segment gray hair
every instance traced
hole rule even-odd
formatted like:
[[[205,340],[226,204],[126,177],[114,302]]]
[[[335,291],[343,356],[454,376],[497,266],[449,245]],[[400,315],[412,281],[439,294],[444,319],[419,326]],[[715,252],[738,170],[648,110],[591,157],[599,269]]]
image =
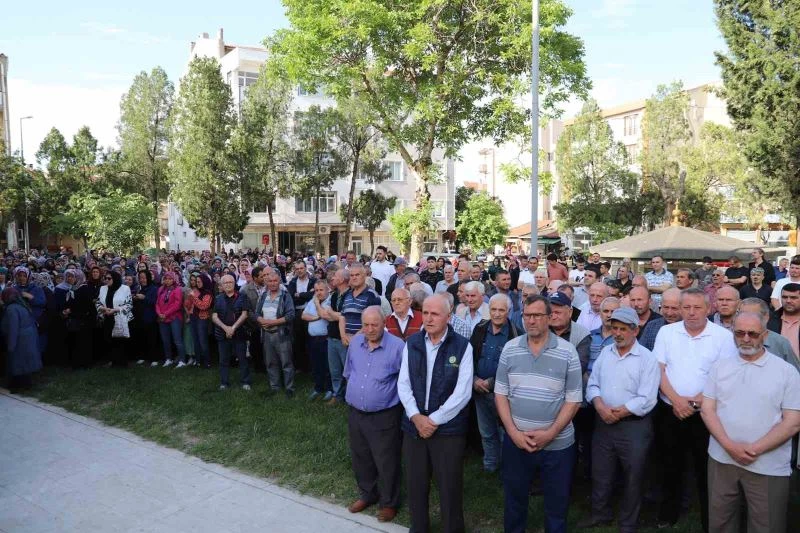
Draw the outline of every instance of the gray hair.
[[[680,273],[682,272],[686,273],[689,279],[693,281],[697,278],[696,277],[695,272],[688,268],[679,268],[676,272],[676,273]]]
[[[421,309],[424,301],[428,294],[423,290],[414,290],[410,292],[411,303],[417,305]],[[453,298],[451,294],[447,293],[451,298]]]
[[[375,283],[374,279],[370,277],[366,277],[365,280],[365,285],[370,289],[375,290]]]
[[[606,305],[611,304],[616,304],[619,308],[620,304],[620,299],[617,297],[611,296],[607,296],[601,301],[600,308],[601,310],[605,308]]]
[[[452,264],[446,263],[443,269],[444,272],[450,271],[454,273],[455,269]]]
[[[511,299],[505,294],[501,293],[497,293],[490,297],[489,302],[490,308],[492,304],[498,302],[503,302],[506,306],[507,310],[511,311],[512,307]]]
[[[480,282],[476,281],[471,281],[464,284],[464,291],[478,291],[482,296],[485,292],[485,286]]]
[[[705,293],[703,289],[698,288],[694,287],[690,287],[681,291],[680,303],[682,304],[686,296],[699,296],[703,297],[703,299],[706,305],[710,305],[709,296]]]
[[[380,317],[382,321],[385,321],[386,317],[380,305],[371,305],[373,306],[369,306],[363,310],[362,315],[362,316],[368,312],[368,311],[372,312],[376,312]]]
[[[443,296],[448,302],[450,307],[450,311],[452,312],[454,307],[454,296],[448,291],[446,291],[442,293],[437,293]]]
[[[769,309],[766,303],[762,299],[755,297],[751,297],[740,301],[739,306],[739,310],[744,306],[757,306],[758,310],[757,314],[760,315],[762,323],[765,327],[768,322],[769,318]],[[737,315],[742,311],[738,311]]]
[[[755,267],[750,270],[750,274],[764,274],[764,269],[761,267]]]
[[[403,279],[405,283],[407,279],[412,278],[412,282],[408,283],[409,285],[417,282],[420,282],[421,278],[420,278],[419,274],[418,274],[414,272],[408,272],[403,275]]]

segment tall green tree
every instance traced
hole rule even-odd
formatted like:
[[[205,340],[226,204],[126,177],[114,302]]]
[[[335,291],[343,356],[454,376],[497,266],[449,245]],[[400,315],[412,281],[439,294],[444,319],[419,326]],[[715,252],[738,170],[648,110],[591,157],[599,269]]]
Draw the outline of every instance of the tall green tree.
[[[220,75],[220,67],[216,59],[197,57],[191,61],[188,72],[181,82],[179,92],[174,105],[168,154],[171,164],[172,197],[188,222],[200,235],[210,237],[212,254],[224,242],[241,240],[241,232],[247,222],[247,211],[241,202],[238,178],[229,170],[228,143],[236,119],[229,88]]]
[[[291,27],[278,33],[269,44],[272,53],[286,64],[289,75],[309,87],[320,87],[337,99],[356,97],[369,112],[369,119],[416,176],[416,209],[420,214],[430,200],[429,184],[436,179],[435,157],[454,156],[465,143],[474,138],[491,137],[498,143],[523,132],[530,113],[516,103],[529,89],[532,5],[526,0],[413,0],[401,3],[378,0],[283,0]],[[555,112],[558,104],[576,94],[585,95],[588,88],[581,40],[562,30],[572,12],[561,0],[543,0],[540,12],[541,42],[541,86],[543,110]],[[421,254],[424,234],[417,230],[412,237],[412,261]]]
[[[64,231],[74,236],[83,238],[90,247],[110,250],[121,253],[133,253],[141,249],[150,230],[152,213],[148,200],[144,196],[135,193],[127,194],[120,190],[112,190],[102,195],[91,192],[77,193],[70,198],[69,208],[60,219]]]
[[[612,131],[608,123],[603,117],[596,101],[588,99],[572,125],[566,127],[559,139],[556,148],[556,165],[561,181],[561,196],[564,200],[554,207],[558,214],[559,225],[564,228],[587,227],[600,240],[612,239],[632,232],[644,223],[644,210],[643,199],[651,199],[653,195],[641,194],[637,175],[628,169],[628,156],[624,145],[614,140]]]
[[[386,156],[385,144],[376,128],[370,125],[362,102],[354,98],[350,98],[339,102],[334,114],[334,130],[336,139],[340,146],[339,152],[345,160],[345,164],[350,167],[350,186],[347,200],[342,206],[345,210],[342,219],[346,226],[345,233],[345,246],[350,247],[350,235],[354,212],[356,183],[360,179],[369,184],[377,184],[390,178],[390,171],[381,160]]]
[[[241,116],[231,136],[230,151],[233,171],[239,175],[245,206],[266,205],[270,226],[271,240],[273,251],[277,250],[274,212],[277,199],[290,196],[295,189],[294,158],[290,143],[290,108],[292,100],[292,87],[279,72],[274,72],[269,64],[263,66],[254,85],[250,86],[241,109]]]
[[[467,242],[475,252],[483,250],[492,250],[494,245],[504,243],[509,231],[509,226],[504,216],[503,206],[501,202],[485,193],[477,193],[470,196],[465,209],[456,214],[456,230],[459,240]]]
[[[320,196],[323,191],[331,187],[336,180],[344,176],[346,169],[346,163],[335,142],[333,135],[334,118],[333,111],[329,109],[324,110],[317,106],[312,106],[306,111],[295,113],[293,141],[295,153],[295,169],[298,179],[296,193],[298,198],[310,200],[315,213],[315,251],[320,251],[319,217],[320,209]]]
[[[70,148],[71,158],[77,172],[81,180],[88,183],[90,179],[94,177],[97,171],[98,158],[102,149],[98,146],[98,141],[91,132],[88,126],[82,126],[73,137],[73,142]]]
[[[152,233],[156,249],[161,247],[158,222],[158,211],[161,201],[166,200],[168,192],[167,180],[168,164],[167,154],[169,135],[169,121],[174,99],[174,85],[161,67],[154,67],[149,74],[144,70],[136,75],[130,88],[122,97],[120,103],[120,117],[117,127],[119,134],[120,149],[116,167],[122,175],[132,178],[137,190],[149,199],[153,213]]]
[[[405,208],[389,216],[389,220],[391,227],[390,232],[395,239],[400,245],[401,254],[405,254],[409,252],[411,248],[413,235],[418,234],[426,235],[429,232],[437,229],[437,223],[434,217],[434,210],[431,202],[426,202],[421,209],[415,209]]]
[[[716,56],[717,64],[721,67],[723,83],[722,96],[726,99],[728,112],[736,129],[743,133],[745,154],[750,162],[762,174],[762,179],[750,185],[752,191],[758,197],[778,202],[800,228],[800,119],[800,33],[800,3],[792,1],[748,2],[729,0],[715,0],[715,9],[719,27],[727,45],[727,52],[718,52]]]
[[[353,201],[352,209],[346,209],[349,207],[343,204],[340,214],[344,222],[347,217],[347,213],[350,212],[355,221],[369,232],[371,255],[375,253],[374,237],[374,233],[387,218],[388,212],[393,209],[396,203],[396,198],[392,197],[387,197],[371,189],[368,189],[361,192],[357,198]]]

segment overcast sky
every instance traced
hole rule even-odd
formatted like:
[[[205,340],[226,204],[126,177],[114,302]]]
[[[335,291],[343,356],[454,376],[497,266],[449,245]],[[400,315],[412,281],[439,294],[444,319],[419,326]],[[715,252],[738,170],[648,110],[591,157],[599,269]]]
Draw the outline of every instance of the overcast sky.
[[[31,162],[41,140],[54,125],[69,139],[85,123],[103,145],[115,145],[120,98],[138,72],[161,65],[176,83],[187,62],[190,42],[203,32],[214,34],[223,27],[227,43],[260,44],[263,38],[287,23],[279,0],[243,0],[230,4],[200,0],[161,1],[143,0],[121,6],[115,2],[91,0],[72,2],[41,0],[37,2],[12,2],[4,8],[4,22],[0,40],[0,51],[9,57],[9,98],[13,152],[20,148],[19,117],[31,115],[35,118],[24,121],[24,145],[27,162]],[[650,96],[658,84],[680,79],[689,87],[720,79],[712,53],[724,46],[715,24],[711,0],[671,0],[667,3],[648,0],[565,0],[575,11],[567,29],[585,40],[588,71],[594,85],[592,95],[604,107]],[[568,115],[579,109],[579,101],[566,105]]]

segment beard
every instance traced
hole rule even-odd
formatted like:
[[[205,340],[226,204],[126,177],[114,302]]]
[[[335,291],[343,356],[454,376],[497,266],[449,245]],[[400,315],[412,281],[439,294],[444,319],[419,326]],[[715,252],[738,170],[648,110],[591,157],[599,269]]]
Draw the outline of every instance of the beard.
[[[748,356],[753,356],[759,354],[761,351],[763,346],[739,346],[738,348],[741,355]]]

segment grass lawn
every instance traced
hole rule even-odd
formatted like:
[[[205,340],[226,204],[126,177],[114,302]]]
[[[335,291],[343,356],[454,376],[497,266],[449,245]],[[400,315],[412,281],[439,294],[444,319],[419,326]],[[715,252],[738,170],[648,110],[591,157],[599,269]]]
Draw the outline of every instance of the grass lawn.
[[[48,369],[43,373],[31,395],[43,401],[130,431],[145,438],[206,460],[228,466],[343,506],[358,497],[350,465],[346,426],[346,410],[344,406],[330,407],[319,402],[309,403],[310,380],[307,375],[298,376],[296,397],[290,401],[282,394],[269,396],[266,376],[257,374],[252,392],[246,392],[236,387],[219,392],[217,370],[144,368],[138,367],[125,370],[98,368],[82,372]],[[502,488],[498,476],[483,473],[480,456],[470,451],[465,466],[464,506],[468,531],[481,532],[502,531],[503,505]],[[569,517],[571,530],[589,511],[589,485],[583,481],[574,487]],[[543,531],[542,497],[533,497],[530,504],[529,531]],[[697,513],[690,513],[673,532],[701,532]],[[435,488],[432,492],[433,530],[438,530],[438,503]],[[645,505],[643,525],[654,526],[653,509]],[[400,524],[409,525],[408,510],[403,506],[397,519]],[[238,370],[232,369],[231,383],[237,383]],[[598,531],[611,533],[615,527]]]

